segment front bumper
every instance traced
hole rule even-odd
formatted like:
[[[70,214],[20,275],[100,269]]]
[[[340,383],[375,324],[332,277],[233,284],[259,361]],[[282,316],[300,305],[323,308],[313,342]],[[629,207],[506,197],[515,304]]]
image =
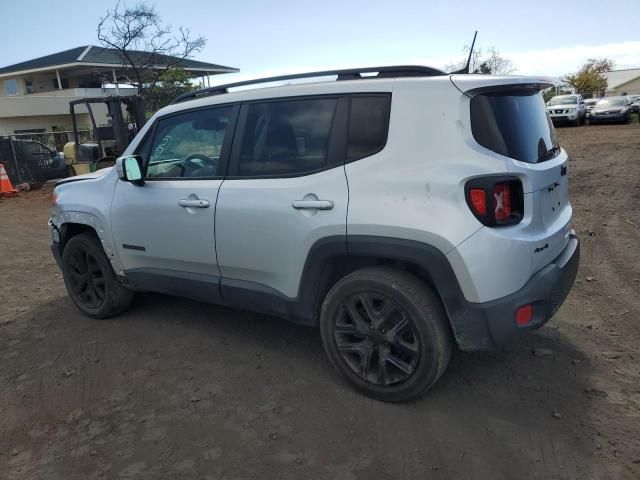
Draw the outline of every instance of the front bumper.
[[[615,122],[622,121],[626,119],[626,114],[621,114],[599,115],[593,115],[593,113],[590,117],[590,123],[607,122]]]
[[[480,350],[489,350],[498,348],[523,332],[539,328],[550,320],[564,302],[575,280],[579,264],[580,244],[578,237],[573,232],[564,250],[555,260],[532,276],[522,289],[505,297],[484,303],[476,303],[466,302],[464,310],[451,319],[456,339],[461,350],[469,351]],[[515,319],[516,312],[521,306],[533,305],[533,318],[526,326],[517,326]]]

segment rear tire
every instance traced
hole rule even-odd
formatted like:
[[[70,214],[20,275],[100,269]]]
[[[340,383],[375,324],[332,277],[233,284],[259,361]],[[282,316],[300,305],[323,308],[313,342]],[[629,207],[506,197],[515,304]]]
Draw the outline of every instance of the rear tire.
[[[113,316],[129,307],[133,299],[134,292],[122,285],[118,279],[95,234],[89,233],[82,233],[71,238],[64,247],[62,258],[62,267],[64,282],[70,297],[75,306],[82,312],[91,317],[101,319]]]
[[[421,396],[433,386],[445,370],[451,356],[452,342],[447,318],[439,298],[423,281],[407,272],[387,267],[369,267],[352,273],[337,282],[327,295],[322,306],[320,321],[321,334],[324,348],[333,367],[340,373],[359,391],[375,399],[391,402],[405,401]]]

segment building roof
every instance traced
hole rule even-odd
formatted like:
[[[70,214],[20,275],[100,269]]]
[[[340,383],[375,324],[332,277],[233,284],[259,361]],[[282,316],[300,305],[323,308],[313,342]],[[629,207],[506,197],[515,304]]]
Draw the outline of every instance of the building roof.
[[[46,70],[50,69],[88,66],[99,67],[103,65],[110,68],[126,68],[115,49],[88,45],[74,48],[12,65],[0,68],[0,76],[6,76],[7,74],[26,73],[36,70]],[[153,64],[162,69],[168,64],[174,64],[186,70],[204,74],[227,73],[239,72],[236,68],[187,59],[162,55],[154,55]],[[149,52],[131,51],[132,57],[143,63],[149,63]]]
[[[606,76],[608,83],[607,90],[615,89],[616,88],[635,79],[640,77],[640,68],[633,69],[616,70],[604,73],[604,76]]]

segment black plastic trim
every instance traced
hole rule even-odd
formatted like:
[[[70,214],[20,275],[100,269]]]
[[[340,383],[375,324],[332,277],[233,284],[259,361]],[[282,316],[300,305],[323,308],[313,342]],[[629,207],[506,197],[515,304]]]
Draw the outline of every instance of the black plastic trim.
[[[220,292],[220,277],[218,276],[152,268],[139,268],[128,270],[125,272],[129,287],[135,290],[157,292],[192,299],[209,303],[218,304],[223,303]]]
[[[146,251],[146,248],[143,246],[134,245],[128,244],[122,244],[122,248],[125,249],[140,251]]]
[[[342,274],[331,270],[350,261],[364,266],[389,263],[408,270],[426,280],[439,295],[448,317],[453,334],[460,349],[465,351],[490,350],[499,347],[521,332],[537,328],[545,324],[562,305],[576,278],[580,254],[580,242],[573,234],[563,252],[552,262],[531,277],[525,286],[513,294],[485,303],[473,303],[466,300],[451,266],[445,254],[433,246],[420,242],[396,238],[354,235],[349,237],[338,235],[319,240],[310,250],[301,279],[298,294],[295,298],[288,297],[270,287],[252,282],[214,276],[148,268],[129,270],[126,275],[133,289],[156,291],[283,317],[295,322],[310,325],[317,325],[321,304],[332,282]],[[515,313],[519,307],[533,304],[533,319],[527,326],[519,327],[515,322]]]

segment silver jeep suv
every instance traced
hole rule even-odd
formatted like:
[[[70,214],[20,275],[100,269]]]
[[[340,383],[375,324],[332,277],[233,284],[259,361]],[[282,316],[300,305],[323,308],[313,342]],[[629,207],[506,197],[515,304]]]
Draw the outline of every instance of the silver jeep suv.
[[[402,401],[426,392],[444,372],[454,345],[465,351],[493,349],[521,333],[543,326],[561,306],[574,281],[579,261],[579,242],[572,229],[572,209],[568,200],[567,155],[559,146],[540,91],[551,84],[538,78],[448,74],[429,67],[381,67],[372,69],[323,72],[274,79],[335,75],[338,80],[231,91],[245,82],[188,93],[154,115],[113,168],[60,181],[55,188],[56,205],[49,223],[53,253],[62,269],[69,295],[79,310],[97,319],[115,315],[130,306],[135,291],[156,291],[283,317],[319,328],[330,363],[361,392],[384,401]]]

